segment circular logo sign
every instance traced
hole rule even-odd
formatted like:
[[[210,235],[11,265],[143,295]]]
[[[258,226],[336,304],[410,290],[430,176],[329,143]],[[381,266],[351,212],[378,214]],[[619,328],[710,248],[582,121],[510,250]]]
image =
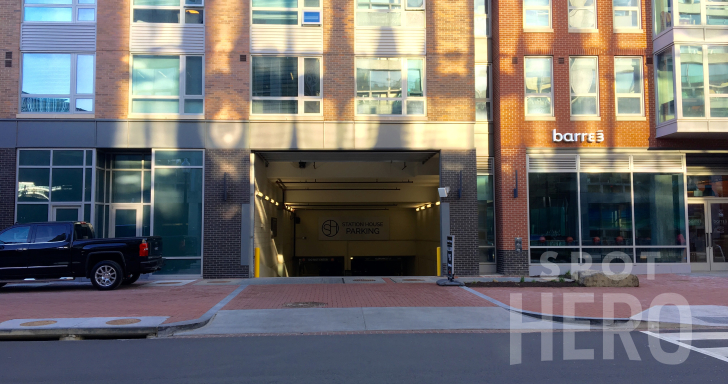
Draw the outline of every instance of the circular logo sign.
[[[339,231],[339,226],[337,222],[333,220],[326,220],[323,224],[321,229],[323,234],[328,237],[333,237],[337,235]]]

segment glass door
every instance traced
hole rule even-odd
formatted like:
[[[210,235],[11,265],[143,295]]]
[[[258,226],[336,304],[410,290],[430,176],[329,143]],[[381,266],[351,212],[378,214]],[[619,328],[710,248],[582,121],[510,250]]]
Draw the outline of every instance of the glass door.
[[[142,211],[141,207],[135,206],[130,207],[120,206],[112,206],[111,209],[110,216],[109,237],[113,238],[130,237],[138,237],[142,236]]]
[[[52,221],[83,221],[83,216],[81,206],[53,206],[52,211]]]
[[[723,202],[709,202],[710,221],[708,243],[710,252],[709,256],[710,270],[728,270],[728,201]]]

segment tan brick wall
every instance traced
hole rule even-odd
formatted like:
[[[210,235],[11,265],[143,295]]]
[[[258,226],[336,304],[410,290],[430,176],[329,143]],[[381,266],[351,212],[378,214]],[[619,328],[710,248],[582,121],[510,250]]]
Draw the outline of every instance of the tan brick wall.
[[[428,121],[475,121],[474,86],[474,43],[473,20],[474,4],[472,0],[461,0],[445,1],[427,0],[426,4],[427,10],[427,72],[426,79],[428,106]]]
[[[324,119],[328,121],[351,121],[354,117],[354,107],[356,90],[355,77],[354,35],[355,5],[354,0],[323,0],[323,32],[324,36],[323,79],[322,87],[324,99],[323,104]]]
[[[129,67],[130,0],[98,0],[97,21],[96,87],[95,112],[96,118],[105,119],[123,119],[127,117],[130,80]]]
[[[20,54],[19,48],[20,38],[21,6],[22,1],[12,0],[0,0],[0,118],[14,118],[18,112],[19,98]],[[5,59],[7,51],[12,54],[12,67],[8,68],[5,67]]]
[[[205,68],[205,114],[207,119],[223,120],[228,119],[248,119],[250,110],[250,70],[251,60],[249,52],[249,1],[236,1],[210,0],[205,2],[206,35]],[[240,55],[246,55],[246,62],[240,62]]]

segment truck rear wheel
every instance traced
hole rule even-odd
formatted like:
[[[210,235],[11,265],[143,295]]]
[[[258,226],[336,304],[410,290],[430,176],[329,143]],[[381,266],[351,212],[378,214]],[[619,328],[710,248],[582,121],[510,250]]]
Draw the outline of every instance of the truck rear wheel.
[[[112,290],[118,288],[123,281],[123,268],[117,263],[110,260],[105,260],[96,264],[91,271],[91,283],[99,290]]]
[[[139,273],[134,273],[136,274],[132,274],[123,280],[122,285],[130,285],[137,281],[139,278],[141,274]]]

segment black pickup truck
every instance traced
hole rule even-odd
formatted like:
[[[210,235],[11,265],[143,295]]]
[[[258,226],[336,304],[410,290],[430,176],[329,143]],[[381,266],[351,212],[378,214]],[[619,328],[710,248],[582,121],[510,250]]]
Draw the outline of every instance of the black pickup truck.
[[[93,226],[84,222],[44,222],[36,223],[17,224],[0,232],[0,288],[8,283],[32,279],[43,281],[52,280],[71,280],[77,278],[89,278],[94,286],[100,290],[113,290],[124,284],[132,284],[143,274],[158,271],[163,266],[161,237],[155,236],[124,238],[94,238]]]

